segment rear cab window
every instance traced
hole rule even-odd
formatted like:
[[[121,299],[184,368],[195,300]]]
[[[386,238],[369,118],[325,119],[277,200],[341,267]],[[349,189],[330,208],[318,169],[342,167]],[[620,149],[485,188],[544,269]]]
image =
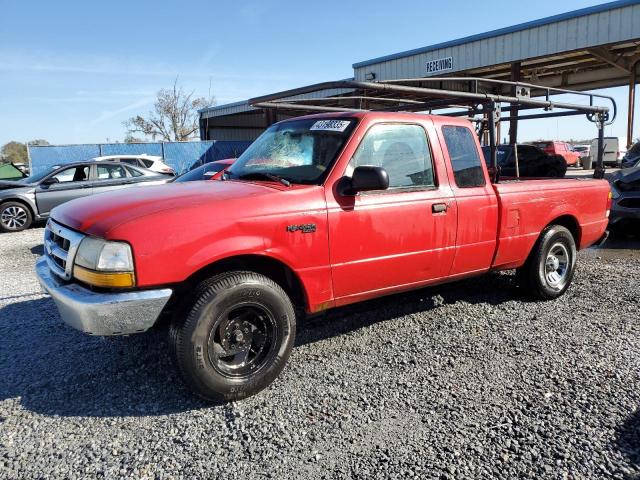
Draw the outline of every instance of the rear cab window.
[[[468,188],[484,186],[486,183],[479,153],[476,144],[474,135],[468,127],[446,125],[442,127],[443,135],[449,155],[456,185],[460,188]]]

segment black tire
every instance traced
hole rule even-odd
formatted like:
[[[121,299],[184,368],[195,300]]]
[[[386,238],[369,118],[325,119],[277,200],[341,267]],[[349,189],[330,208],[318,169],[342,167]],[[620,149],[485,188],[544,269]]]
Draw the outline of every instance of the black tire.
[[[559,225],[551,225],[544,230],[535,245],[526,263],[516,271],[516,279],[521,288],[525,290],[526,294],[536,299],[545,300],[555,299],[563,294],[569,286],[574,276],[577,250],[573,236],[567,228]]]
[[[202,282],[197,288],[185,319],[176,318],[171,327],[170,338],[179,369],[187,385],[197,394],[207,400],[216,402],[237,400],[256,394],[273,382],[283,369],[290,355],[295,338],[296,322],[294,306],[284,290],[273,280],[253,272],[239,271],[219,275]]]
[[[33,221],[33,216],[30,209],[23,203],[15,201],[9,201],[0,204],[0,231],[5,232],[16,232],[24,230],[30,227]]]

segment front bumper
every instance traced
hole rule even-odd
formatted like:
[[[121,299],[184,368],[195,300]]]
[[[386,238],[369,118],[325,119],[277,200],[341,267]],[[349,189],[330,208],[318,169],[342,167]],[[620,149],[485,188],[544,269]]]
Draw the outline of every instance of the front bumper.
[[[138,291],[117,293],[107,293],[95,292],[74,283],[65,283],[59,279],[50,270],[45,257],[38,258],[35,269],[39,280],[45,291],[50,294],[57,306],[61,317],[64,322],[74,328],[92,335],[125,335],[146,331],[155,324],[172,293],[172,289],[142,290]]]

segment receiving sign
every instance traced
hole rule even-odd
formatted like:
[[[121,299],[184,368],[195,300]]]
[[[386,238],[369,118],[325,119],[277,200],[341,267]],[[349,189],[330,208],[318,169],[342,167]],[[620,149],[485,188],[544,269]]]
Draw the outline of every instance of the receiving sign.
[[[445,57],[447,58],[435,59],[437,60],[428,61],[426,65],[426,73],[429,75],[438,73],[443,71],[452,70],[453,68],[453,61],[452,57]]]

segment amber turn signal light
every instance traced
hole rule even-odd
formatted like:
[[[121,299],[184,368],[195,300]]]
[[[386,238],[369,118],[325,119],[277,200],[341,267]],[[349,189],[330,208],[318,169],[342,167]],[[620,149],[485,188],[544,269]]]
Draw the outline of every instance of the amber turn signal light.
[[[125,288],[135,286],[135,275],[131,272],[99,272],[87,269],[83,267],[76,265],[73,270],[74,277],[78,280],[93,286],[108,288]]]

